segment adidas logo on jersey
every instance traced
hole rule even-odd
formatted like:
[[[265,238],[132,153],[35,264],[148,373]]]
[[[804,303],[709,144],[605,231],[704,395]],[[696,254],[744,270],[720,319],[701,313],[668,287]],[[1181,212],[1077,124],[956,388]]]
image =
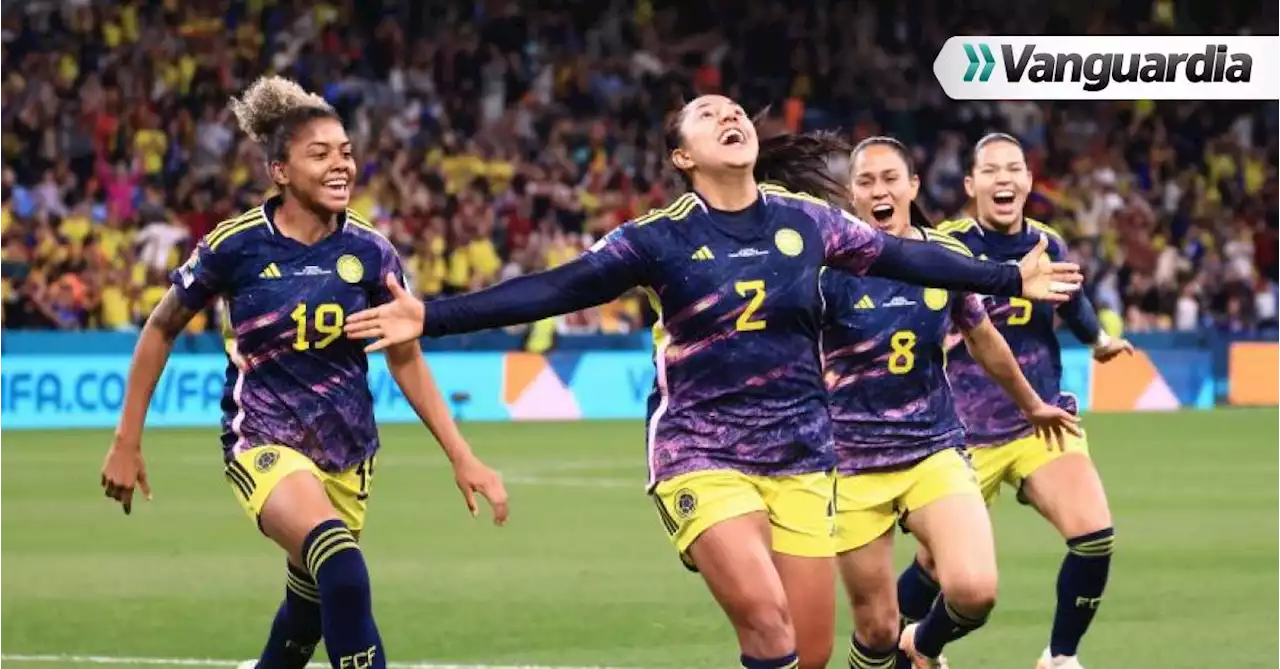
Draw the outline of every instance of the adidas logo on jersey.
[[[705,260],[712,260],[716,257],[707,246],[702,246],[692,254],[691,259],[700,261]]]
[[[874,309],[875,305],[872,299],[868,295],[864,295],[856,302],[854,308],[858,310]]]
[[[258,275],[262,278],[274,279],[283,277],[279,269],[275,263],[271,263]]]

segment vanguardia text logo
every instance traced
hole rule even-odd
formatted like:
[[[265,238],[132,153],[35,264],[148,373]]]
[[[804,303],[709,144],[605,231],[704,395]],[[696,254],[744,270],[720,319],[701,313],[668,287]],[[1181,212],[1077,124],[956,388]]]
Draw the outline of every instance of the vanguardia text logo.
[[[957,99],[1101,100],[1164,99],[1276,99],[1280,93],[1280,38],[1274,37],[1019,37],[953,37],[945,44],[934,64],[935,75],[949,97]]]

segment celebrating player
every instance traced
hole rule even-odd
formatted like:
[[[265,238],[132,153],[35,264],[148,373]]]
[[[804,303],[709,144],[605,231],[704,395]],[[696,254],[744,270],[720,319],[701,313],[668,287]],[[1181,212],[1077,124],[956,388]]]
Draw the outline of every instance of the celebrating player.
[[[947,367],[960,416],[967,427],[967,444],[985,498],[993,501],[1003,482],[1017,488],[1019,499],[1033,505],[1065,538],[1068,550],[1057,581],[1057,606],[1049,646],[1039,661],[1039,669],[1080,669],[1077,648],[1096,612],[1107,581],[1114,540],[1111,517],[1101,480],[1091,461],[1084,435],[1067,439],[1063,449],[1039,439],[1033,425],[985,374],[972,354],[960,350],[950,357]],[[1012,136],[992,133],[975,144],[971,171],[965,180],[966,190],[976,203],[978,218],[946,222],[938,228],[955,236],[975,252],[1000,263],[1013,260],[1048,236],[1052,257],[1065,256],[1065,242],[1052,229],[1023,215],[1023,207],[1033,182],[1020,144]],[[1075,414],[1077,400],[1060,389],[1062,371],[1059,346],[1054,330],[1055,308],[1016,299],[994,299],[987,311],[1015,353],[1022,370],[1040,396]],[[916,620],[926,615],[937,594],[937,557],[923,544],[917,559],[899,578],[899,596],[903,617]],[[1077,295],[1055,311],[1082,342],[1092,345],[1094,358],[1104,362],[1133,349],[1127,341],[1107,337],[1099,327],[1095,313],[1084,295]]]
[[[643,286],[661,317],[656,329],[656,376],[648,417],[648,485],[666,529],[685,560],[697,568],[738,632],[742,666],[752,669],[825,665],[830,652],[834,609],[831,522],[833,449],[817,345],[820,311],[816,288],[821,265],[961,289],[1062,302],[1079,278],[1075,265],[1049,263],[1035,250],[1017,267],[978,262],[933,245],[887,237],[817,197],[758,182],[753,171],[821,195],[844,199],[844,184],[824,176],[828,147],[787,135],[760,146],[754,126],[738,104],[721,96],[698,97],[674,115],[666,131],[671,160],[693,190],[671,204],[620,227],[576,260],[549,271],[517,278],[479,292],[423,304],[390,281],[396,301],[351,317],[346,330],[351,337],[376,339],[369,351],[426,334],[436,336],[539,320],[611,300],[633,286]]]
[[[848,663],[852,669],[886,669],[894,665],[900,634],[893,568],[893,528],[898,520],[932,550],[943,595],[920,624],[904,630],[900,640],[917,666],[934,666],[944,644],[982,625],[995,602],[997,583],[995,553],[989,518],[973,470],[962,453],[964,435],[945,373],[945,340],[953,323],[962,332],[971,353],[1010,396],[1032,424],[1058,440],[1075,428],[1076,417],[1041,400],[1021,373],[1009,347],[990,322],[977,296],[824,270],[820,285],[826,316],[822,337],[824,372],[829,393],[837,458],[836,546],[838,566],[851,601],[855,626]],[[920,183],[904,146],[894,138],[875,137],[862,141],[852,153],[850,190],[855,213],[891,236],[928,240],[967,256],[970,251],[951,238],[912,224],[913,213],[924,222],[914,203]]]
[[[382,276],[400,277],[401,261],[390,243],[347,208],[356,169],[349,140],[335,110],[321,98],[282,78],[268,77],[257,81],[231,106],[243,130],[265,148],[271,178],[281,193],[260,206],[219,225],[202,240],[188,262],[172,274],[173,285],[141,331],[130,372],[122,414],[100,478],[106,493],[130,512],[135,486],[150,499],[150,487],[141,452],[141,436],[150,399],[170,353],[173,340],[193,316],[218,296],[225,298],[236,341],[224,391],[222,438],[227,478],[237,498],[262,531],[288,553],[286,593],[257,666],[266,669],[302,669],[323,637],[332,666],[382,668],[387,664],[372,612],[368,572],[356,539],[363,525],[379,442],[367,382],[367,358],[361,347],[341,336],[345,315],[390,300]],[[403,342],[387,348],[388,365],[394,380],[453,462],[456,481],[474,515],[476,491],[488,499],[500,524],[507,517],[506,494],[499,476],[476,458],[454,424],[416,342]]]

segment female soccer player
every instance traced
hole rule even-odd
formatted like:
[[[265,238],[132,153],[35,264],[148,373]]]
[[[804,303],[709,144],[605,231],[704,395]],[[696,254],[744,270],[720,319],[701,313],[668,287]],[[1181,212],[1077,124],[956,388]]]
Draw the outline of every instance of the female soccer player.
[[[671,119],[667,139],[672,162],[693,188],[667,208],[642,216],[611,233],[580,258],[550,271],[518,278],[476,293],[423,304],[388,280],[396,301],[351,317],[348,336],[376,339],[369,351],[427,334],[435,336],[534,321],[609,301],[635,285],[645,288],[662,317],[656,329],[656,377],[648,418],[649,491],[679,553],[698,570],[736,629],[744,668],[763,669],[798,666],[796,629],[826,629],[812,651],[799,639],[805,666],[826,666],[834,607],[831,524],[833,450],[817,344],[819,324],[818,269],[825,264],[934,285],[1060,301],[1079,279],[1075,265],[1046,263],[1036,250],[1017,267],[977,262],[931,244],[888,238],[821,199],[758,183],[753,171],[795,172],[787,159],[797,153],[794,137],[777,138],[762,152],[754,127],[739,105],[722,96],[697,97]],[[843,198],[844,185],[829,179],[830,195]],[[822,621],[819,627],[797,618],[801,615]]]
[[[852,669],[886,669],[894,665],[901,635],[893,566],[893,529],[899,521],[933,552],[943,595],[920,624],[903,630],[900,641],[911,660],[921,667],[937,666],[943,645],[982,625],[995,602],[997,582],[995,554],[989,517],[973,471],[962,452],[964,437],[945,372],[946,340],[953,324],[962,332],[971,354],[1007,393],[1035,427],[1061,441],[1063,432],[1075,431],[1076,417],[1041,400],[1021,373],[1009,347],[991,323],[977,296],[824,270],[820,286],[826,315],[822,337],[824,370],[830,401],[837,458],[836,546],[838,566],[850,599],[855,625],[848,662]],[[920,184],[905,147],[895,139],[875,136],[860,143],[851,153],[850,198],[857,216],[896,237],[926,240],[966,255],[970,252],[953,239],[913,224],[913,216],[925,224],[914,203]]]
[[[1039,669],[1080,669],[1077,648],[1096,612],[1107,581],[1114,540],[1112,521],[1101,480],[1089,457],[1084,435],[1067,439],[1064,448],[1047,447],[1026,417],[982,371],[972,355],[962,350],[949,357],[947,369],[959,413],[967,428],[966,442],[985,497],[993,501],[1003,481],[1017,489],[1019,499],[1034,506],[1065,538],[1068,550],[1057,581],[1057,606],[1049,645],[1038,662]],[[977,218],[946,222],[938,228],[958,238],[975,252],[998,262],[1013,260],[1046,236],[1050,238],[1049,254],[1060,259],[1066,255],[1065,241],[1052,229],[1023,215],[1023,207],[1033,182],[1020,143],[1008,134],[990,134],[978,142],[973,149],[973,165],[964,187],[977,206]],[[1062,372],[1059,345],[1054,330],[1055,311],[1081,341],[1092,346],[1094,359],[1105,362],[1134,349],[1126,340],[1109,338],[1100,329],[1093,308],[1081,293],[1056,309],[1019,299],[993,299],[987,310],[1014,352],[1023,371],[1038,395],[1075,414],[1077,400],[1060,389]],[[905,618],[923,618],[936,596],[936,557],[922,544],[917,560],[899,579],[900,605]]]
[[[387,664],[373,615],[367,567],[356,542],[362,526],[379,443],[367,381],[367,358],[361,347],[341,336],[346,315],[390,299],[381,277],[401,275],[401,262],[391,244],[347,208],[356,173],[350,143],[336,112],[321,98],[282,78],[261,78],[231,104],[242,129],[265,148],[272,180],[281,193],[260,206],[218,226],[202,240],[188,262],[172,274],[173,285],[143,327],[131,366],[121,418],[100,479],[106,493],[130,512],[135,485],[150,499],[150,486],[140,448],[147,407],[176,337],[194,315],[215,298],[225,297],[236,340],[223,398],[223,445],[227,478],[239,501],[263,533],[287,552],[287,592],[257,666],[263,669],[304,668],[322,637],[333,667],[383,667]],[[489,500],[499,524],[507,518],[506,494],[499,476],[476,458],[454,424],[416,342],[403,342],[387,348],[388,366],[400,389],[454,464],[455,479],[474,515],[476,491]]]

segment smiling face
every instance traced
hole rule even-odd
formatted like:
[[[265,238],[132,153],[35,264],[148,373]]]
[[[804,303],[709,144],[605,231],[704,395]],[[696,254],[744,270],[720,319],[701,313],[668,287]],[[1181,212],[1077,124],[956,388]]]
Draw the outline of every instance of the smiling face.
[[[356,170],[351,143],[340,121],[333,118],[324,117],[314,119],[299,127],[286,148],[286,160],[271,162],[272,179],[309,208],[337,214],[344,211],[349,203]]]
[[[690,102],[679,113],[673,126],[668,127],[671,147],[671,159],[676,168],[687,174],[695,171],[750,170],[754,165],[760,149],[754,125],[740,105],[728,98],[717,95],[704,95]]]
[[[1025,204],[1032,185],[1032,176],[1027,166],[1022,148],[1016,143],[1007,139],[996,138],[981,143],[975,151],[973,170],[965,178],[965,191],[975,202],[979,221],[995,229],[1008,230],[1019,224],[1022,218]]]
[[[919,188],[919,178],[910,169],[899,149],[891,145],[882,143],[871,143],[855,152],[852,159],[852,177],[851,190],[852,200],[858,217],[895,236],[903,236],[909,230],[911,204],[917,196]]]

